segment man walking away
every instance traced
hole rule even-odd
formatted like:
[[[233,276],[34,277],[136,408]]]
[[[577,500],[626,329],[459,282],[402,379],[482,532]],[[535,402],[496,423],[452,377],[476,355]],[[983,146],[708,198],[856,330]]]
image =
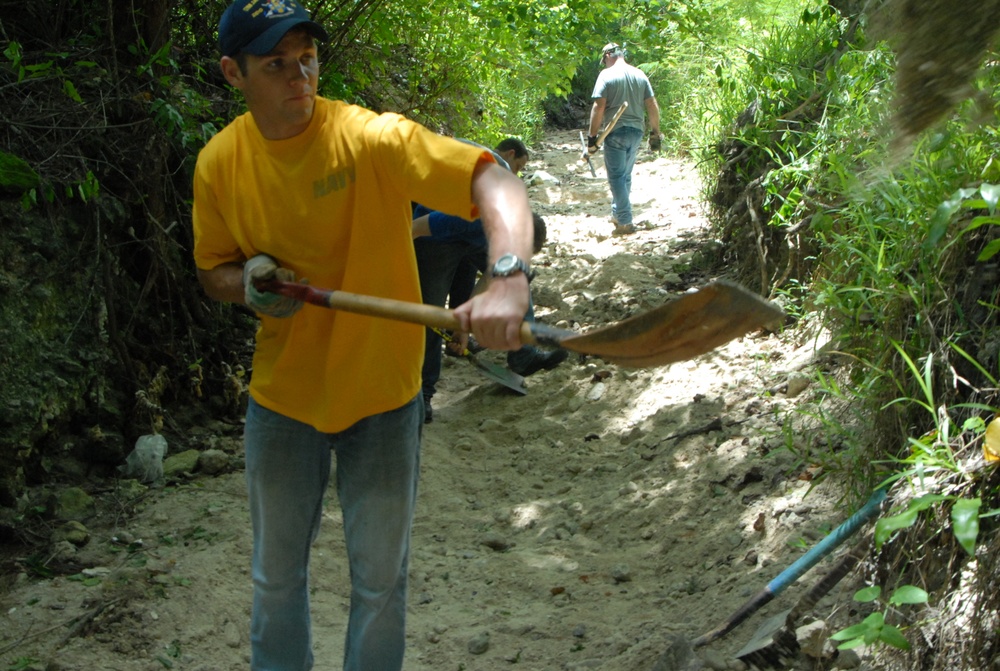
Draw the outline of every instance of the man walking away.
[[[617,235],[635,233],[630,197],[631,175],[644,132],[644,109],[650,120],[649,149],[656,151],[661,148],[660,120],[659,107],[649,80],[642,71],[626,62],[623,49],[616,43],[609,43],[602,50],[601,62],[604,68],[598,77],[592,94],[593,102],[590,118],[588,152],[597,152],[597,137],[605,117],[611,119],[625,102],[628,106],[604,142],[606,172],[612,195],[612,220]]]

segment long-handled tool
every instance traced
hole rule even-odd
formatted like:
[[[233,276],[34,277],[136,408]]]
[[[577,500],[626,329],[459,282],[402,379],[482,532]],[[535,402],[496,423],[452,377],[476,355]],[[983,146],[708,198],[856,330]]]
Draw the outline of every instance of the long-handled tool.
[[[880,488],[873,493],[864,505],[810,550],[782,572],[716,628],[691,641],[681,636],[674,636],[652,671],[685,671],[694,666],[694,649],[705,645],[729,633],[829,554],[878,514],[887,495],[886,488]],[[841,559],[834,568],[802,598],[796,607],[769,618],[760,628],[751,641],[735,657],[745,661],[753,661],[758,653],[767,656],[765,650],[779,639],[783,645],[788,638],[786,630],[789,619],[796,620],[802,612],[809,608],[852,568],[861,557],[858,549]],[[794,645],[794,635],[790,638]]]
[[[856,532],[866,523],[878,514],[887,494],[885,487],[874,492],[864,506],[852,515],[804,555],[783,571],[766,586],[717,628],[704,634],[693,641],[692,646],[698,647],[713,641],[731,631],[753,613],[771,600]]]
[[[599,135],[595,144],[599,148],[603,143],[608,134],[613,130],[616,124],[628,106],[628,102],[624,100],[622,104],[618,109],[611,121]],[[583,131],[580,131],[580,135],[582,147],[582,156],[586,161],[590,169],[592,176],[597,177],[596,172],[590,158],[590,153]]]
[[[690,359],[764,326],[773,324],[784,318],[784,313],[773,304],[737,285],[726,281],[715,281],[692,293],[685,294],[653,310],[583,334],[526,321],[522,322],[520,335],[522,343],[561,347],[578,353],[598,356],[610,362],[629,367],[653,367]],[[394,320],[420,324],[432,328],[459,330],[462,326],[452,310],[435,306],[316,288],[310,285],[273,279],[256,282],[258,290],[277,293],[319,306]]]
[[[586,162],[589,167],[592,177],[597,177],[596,171],[590,158],[590,153],[588,149],[586,138],[582,129],[580,132],[580,136],[582,151],[582,157]]]
[[[524,378],[516,373],[493,362],[482,360],[465,347],[458,356],[469,361],[488,378],[522,395],[527,394]],[[459,342],[445,330],[438,328],[431,328],[447,343]]]

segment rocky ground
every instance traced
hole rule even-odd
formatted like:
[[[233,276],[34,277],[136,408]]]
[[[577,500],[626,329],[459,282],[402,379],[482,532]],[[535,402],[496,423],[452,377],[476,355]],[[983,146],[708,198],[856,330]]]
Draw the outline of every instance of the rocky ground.
[[[407,671],[584,670],[746,669],[736,654],[771,615],[789,609],[830,563],[824,562],[726,636],[696,650],[694,658],[671,653],[720,624],[851,512],[838,490],[805,455],[811,440],[794,409],[817,393],[808,376],[823,335],[801,323],[777,333],[758,331],[694,360],[656,369],[626,369],[575,354],[558,368],[530,376],[525,396],[496,384],[463,359],[446,357],[432,423],[425,426],[421,491],[414,535]],[[89,540],[68,537],[41,554],[14,557],[1,594],[0,669],[233,670],[248,668],[250,537],[241,466],[240,424],[213,420],[168,437],[170,454],[191,448],[223,452],[223,464],[148,489],[123,481],[93,487],[97,512],[82,522]],[[639,232],[621,237],[611,235],[609,195],[599,155],[596,179],[580,160],[578,131],[555,132],[535,148],[527,169],[532,202],[548,223],[549,243],[535,261],[536,318],[541,322],[585,331],[652,308],[711,280],[702,261],[713,244],[701,206],[698,180],[692,164],[643,152],[632,180]],[[313,554],[312,577],[316,670],[339,669],[349,592],[339,514],[332,496]],[[847,668],[860,663],[856,656],[833,657],[820,644],[783,662],[782,668]],[[857,581],[848,578],[802,621],[843,618]],[[502,365],[504,357],[487,352],[479,356]]]

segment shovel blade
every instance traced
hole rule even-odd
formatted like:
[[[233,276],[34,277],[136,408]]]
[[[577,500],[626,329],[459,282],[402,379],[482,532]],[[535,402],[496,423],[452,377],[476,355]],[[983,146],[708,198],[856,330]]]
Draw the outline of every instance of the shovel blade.
[[[480,372],[490,379],[516,392],[521,395],[525,395],[528,393],[523,377],[506,368],[495,363],[477,358],[475,354],[469,353],[464,355]]]
[[[769,618],[760,626],[751,639],[735,656],[737,658],[742,658],[774,644],[776,634],[785,627],[787,617],[792,609],[788,609],[777,614]]]
[[[778,307],[734,283],[719,280],[707,285],[694,293],[686,294],[656,309],[624,320],[618,323],[583,334],[566,336],[557,345],[578,352],[596,355],[616,364],[628,367],[654,367],[691,359],[753,331],[781,320],[784,314]]]

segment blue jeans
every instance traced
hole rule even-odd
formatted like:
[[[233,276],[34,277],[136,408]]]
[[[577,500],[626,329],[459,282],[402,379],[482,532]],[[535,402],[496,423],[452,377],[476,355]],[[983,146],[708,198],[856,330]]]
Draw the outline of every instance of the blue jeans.
[[[643,135],[643,130],[631,127],[617,127],[606,137],[604,145],[604,157],[608,180],[612,195],[612,217],[622,226],[631,224],[633,220],[630,198],[631,186],[631,176]]]
[[[423,403],[419,396],[400,408],[361,420],[341,433],[328,434],[249,401],[245,429],[246,473],[253,533],[251,645],[251,671],[307,671],[313,667],[308,582],[310,546],[317,536],[331,467],[331,449],[336,457],[336,487],[342,512],[352,590],[344,656],[344,671],[400,671],[403,661],[409,548],[419,469],[420,434],[423,421]]]

